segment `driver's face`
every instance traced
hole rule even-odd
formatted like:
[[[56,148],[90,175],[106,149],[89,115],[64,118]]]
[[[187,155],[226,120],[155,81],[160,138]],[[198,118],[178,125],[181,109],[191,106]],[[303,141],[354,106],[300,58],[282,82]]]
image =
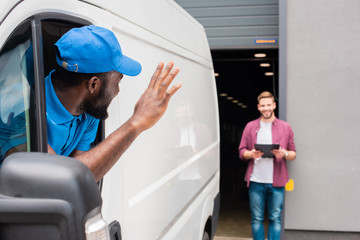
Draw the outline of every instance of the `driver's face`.
[[[108,74],[106,79],[101,80],[102,82],[101,87],[97,96],[92,99],[85,102],[84,105],[84,111],[89,114],[99,119],[105,119],[109,116],[107,110],[110,104],[114,97],[118,94],[120,90],[119,85],[120,82],[123,77],[123,74],[113,71]]]

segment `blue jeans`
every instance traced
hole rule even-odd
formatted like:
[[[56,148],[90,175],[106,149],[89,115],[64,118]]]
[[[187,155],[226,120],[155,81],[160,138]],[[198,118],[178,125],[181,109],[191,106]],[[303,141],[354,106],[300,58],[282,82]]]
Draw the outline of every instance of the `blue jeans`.
[[[284,187],[273,187],[272,184],[262,183],[250,182],[249,191],[249,198],[251,215],[252,219],[251,220],[252,234],[254,240],[265,240],[264,224],[263,226],[265,206],[266,203],[268,213],[269,226],[268,231],[268,240],[279,240],[281,231],[281,213],[283,205],[284,197]]]

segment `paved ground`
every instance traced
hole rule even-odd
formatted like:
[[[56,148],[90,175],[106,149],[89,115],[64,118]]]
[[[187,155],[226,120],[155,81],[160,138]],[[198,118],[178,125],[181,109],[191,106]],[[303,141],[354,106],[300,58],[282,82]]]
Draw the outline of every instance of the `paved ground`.
[[[235,196],[233,197],[223,196],[221,202],[219,219],[216,231],[214,240],[252,240],[251,227],[251,220],[250,213],[248,205],[248,201]],[[268,224],[265,220],[265,229],[267,229]]]
[[[229,237],[221,237],[215,236],[214,240],[252,240],[252,238],[243,238]]]
[[[239,200],[231,199],[230,200],[226,199],[222,199],[222,202],[220,208],[220,212],[219,219],[215,235],[215,240],[227,240],[250,239],[252,238],[251,231],[250,218],[250,214],[247,202],[243,203]]]

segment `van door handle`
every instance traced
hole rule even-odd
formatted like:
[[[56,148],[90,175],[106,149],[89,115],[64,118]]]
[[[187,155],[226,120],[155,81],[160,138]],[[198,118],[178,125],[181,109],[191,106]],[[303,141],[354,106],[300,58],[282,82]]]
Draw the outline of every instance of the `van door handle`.
[[[110,239],[113,240],[119,240],[123,239],[121,237],[121,228],[119,222],[115,220],[116,221],[111,222],[109,225]]]

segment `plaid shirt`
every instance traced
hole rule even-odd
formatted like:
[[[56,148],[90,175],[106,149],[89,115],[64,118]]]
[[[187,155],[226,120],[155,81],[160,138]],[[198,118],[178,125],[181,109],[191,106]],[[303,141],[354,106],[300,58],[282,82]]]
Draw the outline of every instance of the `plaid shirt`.
[[[239,147],[239,158],[245,161],[249,161],[245,177],[248,187],[250,182],[250,178],[254,168],[254,159],[248,160],[244,159],[244,151],[250,151],[255,148],[256,138],[257,140],[257,134],[260,127],[260,118],[248,123],[244,129]],[[296,151],[294,141],[294,135],[291,126],[286,122],[275,118],[272,124],[272,143],[279,143],[280,147],[287,150]],[[289,179],[288,172],[286,164],[286,160],[283,158],[274,159],[273,186],[276,187],[284,187]]]

